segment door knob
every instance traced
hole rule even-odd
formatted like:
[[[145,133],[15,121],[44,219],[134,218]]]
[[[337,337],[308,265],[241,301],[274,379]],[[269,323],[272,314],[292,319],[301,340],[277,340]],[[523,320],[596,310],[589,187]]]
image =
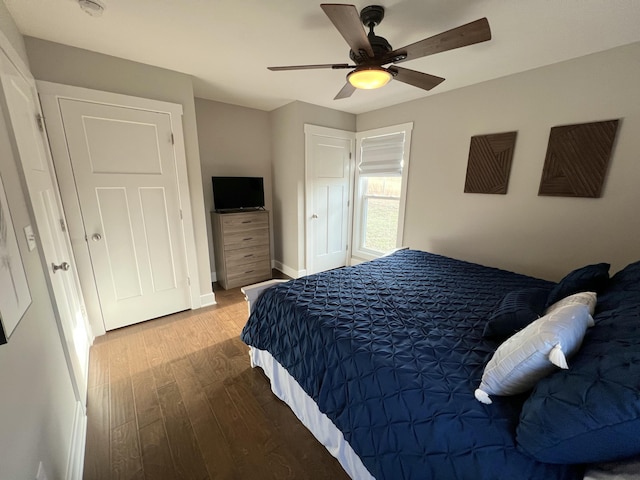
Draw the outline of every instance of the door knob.
[[[59,265],[54,265],[56,264],[52,263],[53,273],[55,274],[57,270],[68,271],[70,267],[69,263],[65,262],[64,262]]]
[[[318,215],[314,213],[311,218],[313,219],[317,219],[318,217]]]
[[[96,242],[100,241],[102,237],[99,233],[96,233],[92,235],[92,239],[95,243]]]

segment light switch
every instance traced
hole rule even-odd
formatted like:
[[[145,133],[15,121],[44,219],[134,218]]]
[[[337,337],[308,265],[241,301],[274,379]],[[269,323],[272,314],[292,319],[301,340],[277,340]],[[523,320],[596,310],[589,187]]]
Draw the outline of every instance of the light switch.
[[[27,243],[28,249],[29,251],[33,251],[36,247],[35,235],[32,229],[31,225],[26,225],[28,226],[24,227],[24,231]]]

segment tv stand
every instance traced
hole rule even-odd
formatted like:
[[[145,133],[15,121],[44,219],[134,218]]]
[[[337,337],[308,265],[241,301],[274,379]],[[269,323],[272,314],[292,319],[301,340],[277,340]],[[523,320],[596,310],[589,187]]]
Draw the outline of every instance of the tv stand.
[[[265,210],[245,210],[230,212],[212,212],[211,217],[217,282],[225,289],[248,285],[272,278],[270,250],[269,212]]]

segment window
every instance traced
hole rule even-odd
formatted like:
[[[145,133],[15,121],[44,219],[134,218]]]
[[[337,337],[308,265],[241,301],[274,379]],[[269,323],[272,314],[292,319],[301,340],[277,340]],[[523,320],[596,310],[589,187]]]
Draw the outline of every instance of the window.
[[[369,177],[365,176],[360,178],[360,185],[363,193],[362,198],[363,233],[361,245],[366,250],[383,253],[391,250],[396,247],[401,185],[401,177],[397,176],[381,177]]]
[[[356,191],[353,256],[364,259],[375,258],[401,245],[404,219],[404,211],[410,140],[412,124],[397,125],[398,126],[357,133],[357,156]]]

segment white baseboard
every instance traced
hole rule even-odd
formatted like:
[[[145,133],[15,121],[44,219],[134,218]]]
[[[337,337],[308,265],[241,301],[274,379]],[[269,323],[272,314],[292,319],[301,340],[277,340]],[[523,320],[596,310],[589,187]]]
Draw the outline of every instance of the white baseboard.
[[[207,306],[214,305],[217,303],[215,299],[215,294],[213,292],[200,296],[201,303],[201,307],[205,307]]]
[[[82,480],[83,476],[84,459],[86,442],[87,421],[87,417],[82,403],[78,401],[76,405],[76,409],[74,418],[71,442],[67,468],[67,473],[65,477],[68,480]]]
[[[306,269],[300,270],[295,270],[291,268],[276,260],[273,260],[273,267],[288,276],[292,278],[299,278],[306,275]]]
[[[356,257],[351,257],[349,265],[353,266],[362,263],[366,262],[368,260]]]
[[[211,282],[213,283],[217,281],[217,275],[215,271],[212,271],[211,274]]]

